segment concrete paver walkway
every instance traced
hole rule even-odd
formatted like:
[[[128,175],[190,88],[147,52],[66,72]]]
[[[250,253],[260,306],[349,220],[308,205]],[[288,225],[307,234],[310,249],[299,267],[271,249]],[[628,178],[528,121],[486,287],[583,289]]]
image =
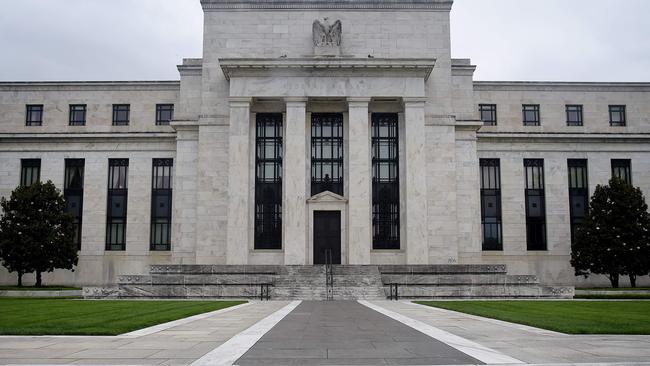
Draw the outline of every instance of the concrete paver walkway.
[[[425,323],[488,347],[530,364],[541,364],[560,363],[564,364],[585,363],[605,363],[624,362],[629,363],[650,362],[650,336],[630,335],[569,335],[464,314],[415,304],[405,301],[396,302],[384,301],[372,301],[373,304]]]
[[[234,364],[242,366],[255,365],[431,365],[481,364],[481,362],[459,351],[416,330],[353,301],[320,302],[311,301],[303,303],[281,321]]]
[[[92,337],[86,336],[58,337],[0,336],[0,364],[70,364],[93,365],[188,365],[244,330],[271,314],[286,306],[289,302],[257,302],[231,311],[221,312],[209,317],[144,336],[108,337]]]

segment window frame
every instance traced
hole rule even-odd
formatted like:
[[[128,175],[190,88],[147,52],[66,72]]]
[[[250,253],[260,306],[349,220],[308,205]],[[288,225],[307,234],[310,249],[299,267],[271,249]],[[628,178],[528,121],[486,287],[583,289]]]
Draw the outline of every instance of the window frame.
[[[74,241],[77,245],[78,250],[81,250],[82,241],[83,213],[84,180],[85,178],[85,159],[65,159],[64,166],[64,188],[63,193],[66,200],[66,211],[73,216],[73,225],[75,229],[75,234]],[[72,170],[75,168],[81,168],[81,182],[80,187],[74,187],[70,186]],[[75,196],[79,196],[79,216],[75,216],[71,211],[70,207],[68,206],[69,198]]]
[[[128,126],[130,123],[130,104],[113,104],[113,109],[112,126]],[[126,113],[126,119],[120,119],[120,113]]]
[[[44,108],[44,104],[26,104],[26,111],[25,126],[42,126],[43,124]],[[33,120],[33,113],[39,113],[40,118],[37,120]]]
[[[567,159],[567,167],[570,214],[570,226],[572,243],[575,242],[575,238],[577,229],[587,216],[589,211],[589,200],[588,159]],[[585,216],[580,216],[575,214],[575,208],[574,203],[577,201],[583,205]]]
[[[371,113],[371,148],[372,190],[372,250],[401,250],[401,219],[400,164],[399,117],[397,113]],[[382,127],[385,123],[388,132],[386,136],[381,135]],[[387,178],[382,175],[384,168],[389,173]],[[386,154],[383,150],[383,147],[389,150]]]
[[[40,181],[41,177],[41,170],[42,162],[40,158],[31,158],[27,159],[21,159],[20,181],[19,184],[22,187],[27,187],[32,185]],[[26,181],[29,175],[30,182]],[[36,173],[34,178],[34,172]]]
[[[565,106],[566,112],[566,122],[567,126],[573,126],[571,127],[579,126],[583,126],[584,124],[584,120],[583,105],[577,104],[569,104]],[[577,113],[578,118],[574,121],[571,120],[571,113]],[[572,111],[569,109],[574,108],[577,110]]]
[[[632,167],[632,163],[631,159],[611,159],[612,177],[617,177],[621,179],[627,183],[633,186]],[[620,170],[623,170],[623,174],[620,174]]]
[[[284,117],[282,113],[258,113],[255,117],[255,200],[254,225],[254,250],[283,250],[282,238],[283,198],[284,130]],[[271,152],[271,157],[267,156],[266,152]]]
[[[311,197],[325,191],[330,191],[344,197],[345,190],[344,183],[344,161],[345,156],[344,141],[344,121],[342,113],[312,113],[311,118]],[[325,180],[327,170],[331,172],[330,181]],[[329,148],[330,157],[328,158],[324,152],[326,148]]]
[[[155,124],[158,126],[166,126],[170,124],[174,117],[175,105],[170,103],[163,103],[159,104],[156,104],[156,119]],[[169,119],[163,119],[161,114],[167,112],[171,115]]]
[[[627,127],[627,112],[626,105],[609,105],[609,111],[610,127]],[[614,122],[614,114],[619,113],[620,121]]]
[[[479,110],[480,118],[484,125],[485,126],[497,126],[498,124],[498,113],[497,104],[479,104]],[[483,112],[490,113],[491,117],[491,119],[489,120],[483,119]],[[484,110],[484,108],[489,108],[488,110]]]
[[[126,251],[126,241],[128,214],[128,191],[129,159],[121,159],[109,159],[108,170],[108,185],[107,200],[106,223],[106,242],[105,251]],[[112,204],[113,197],[124,197],[124,201],[123,215],[119,216],[113,215]],[[124,186],[119,186],[120,169],[124,167]],[[115,234],[118,235],[119,225],[122,225],[121,235],[113,240],[114,236],[113,227],[115,227]],[[114,187],[116,170],[118,175],[118,186]],[[121,222],[114,222],[114,220],[121,220]]]
[[[69,126],[85,126],[87,122],[87,104],[69,104]],[[77,113],[81,113],[83,118],[77,121]]]
[[[528,251],[548,251],[547,217],[545,194],[545,184],[544,159],[524,159],[525,187],[525,203],[526,225],[526,242]],[[538,209],[541,211],[540,216],[533,216],[530,210],[531,200],[534,197],[540,197],[539,202],[542,207]]]
[[[152,183],[150,237],[150,251],[171,251],[172,244],[171,239],[173,207],[173,158],[156,158],[152,160]],[[168,206],[166,215],[158,216],[155,204],[159,202],[158,197],[164,197],[167,201]],[[162,184],[159,183],[162,176]],[[161,243],[157,239],[162,241]]]
[[[500,159],[479,159],[480,175],[480,194],[482,237],[482,251],[503,251],[503,234],[502,211],[501,178]],[[487,197],[495,197],[497,215],[488,217],[486,214],[486,205]],[[488,224],[490,228],[490,232],[494,230],[494,225],[496,228],[497,242],[487,242],[487,232]],[[495,222],[485,222],[489,219]]]
[[[522,104],[522,110],[523,126],[541,126],[541,109],[540,104]],[[528,114],[527,116],[528,111],[534,113],[535,120],[527,120]],[[528,108],[532,108],[532,110],[528,110]]]

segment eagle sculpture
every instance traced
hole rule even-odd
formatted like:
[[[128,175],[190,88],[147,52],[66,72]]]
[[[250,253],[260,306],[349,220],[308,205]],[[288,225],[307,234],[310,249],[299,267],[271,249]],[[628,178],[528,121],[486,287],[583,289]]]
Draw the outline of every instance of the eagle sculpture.
[[[340,20],[337,20],[333,25],[329,25],[328,18],[324,18],[324,23],[320,22],[319,20],[315,20],[313,24],[313,38],[314,46],[319,47],[339,47],[341,44],[342,24]]]

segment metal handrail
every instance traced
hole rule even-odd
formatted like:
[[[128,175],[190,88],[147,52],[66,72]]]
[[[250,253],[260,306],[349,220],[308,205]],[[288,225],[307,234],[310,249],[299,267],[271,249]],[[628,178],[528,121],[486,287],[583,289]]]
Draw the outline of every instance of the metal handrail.
[[[332,257],[332,253],[331,249],[327,249],[325,253],[326,265],[326,292],[327,300],[329,301],[333,300],[333,278]]]

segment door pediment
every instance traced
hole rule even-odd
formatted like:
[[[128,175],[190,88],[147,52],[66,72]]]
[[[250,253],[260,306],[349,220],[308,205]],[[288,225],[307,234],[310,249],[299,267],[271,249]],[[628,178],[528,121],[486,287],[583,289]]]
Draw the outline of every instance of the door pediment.
[[[306,201],[309,203],[347,203],[348,199],[335,193],[329,191],[325,191],[313,196]]]

